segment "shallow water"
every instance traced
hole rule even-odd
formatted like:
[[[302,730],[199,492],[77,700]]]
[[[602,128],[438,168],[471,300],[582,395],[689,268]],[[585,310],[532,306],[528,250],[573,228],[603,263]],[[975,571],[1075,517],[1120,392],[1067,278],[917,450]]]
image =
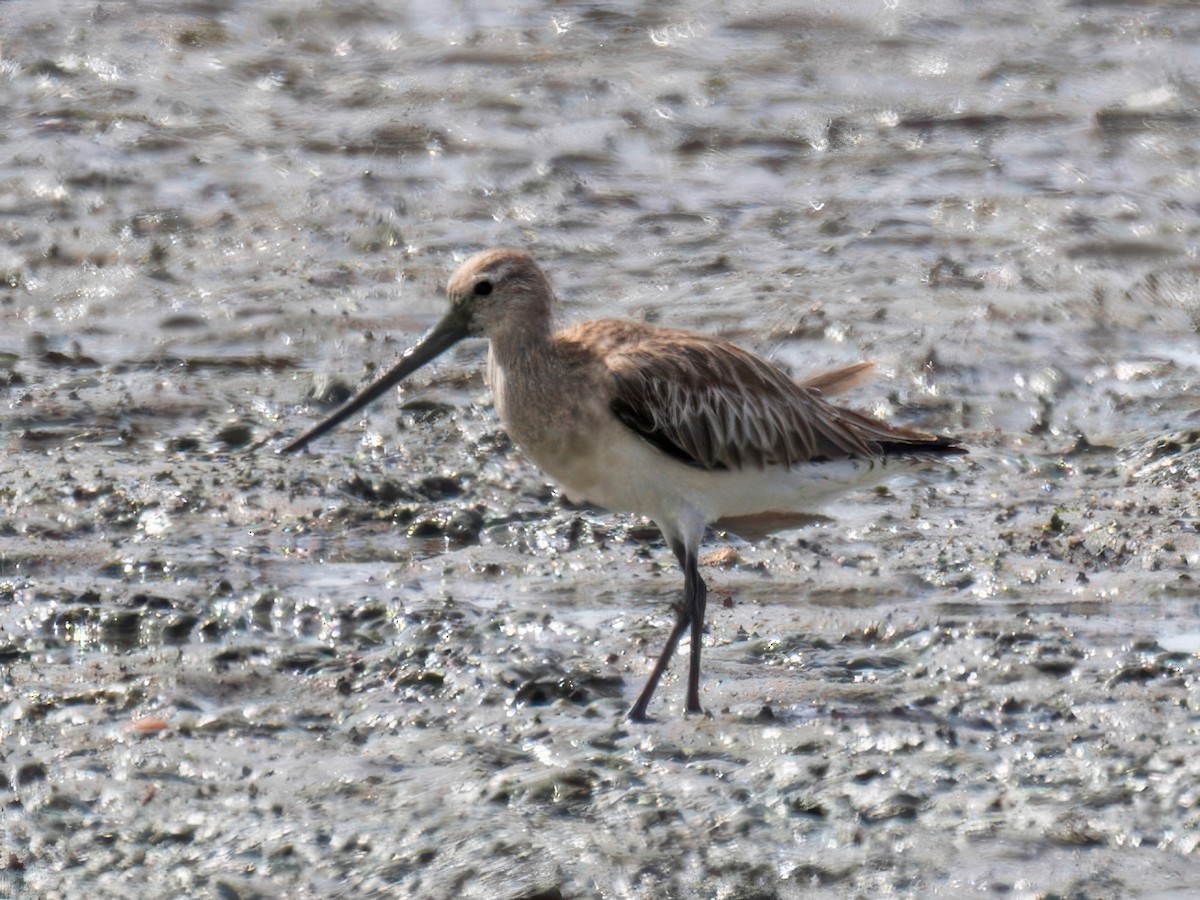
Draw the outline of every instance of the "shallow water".
[[[0,447],[0,892],[23,896],[272,896],[665,897],[1190,896],[1197,883],[1198,563],[1197,125],[1200,120],[1200,8],[1189,2],[1014,4],[841,2],[834,11],[786,4],[265,5],[235,3],[6,3],[0,13],[0,108]],[[965,437],[971,457],[838,505],[835,522],[733,549],[704,568],[713,595],[702,719],[684,719],[677,671],[661,685],[652,726],[629,727],[622,718],[664,636],[681,579],[653,531],[627,518],[567,509],[504,439],[481,380],[482,347],[466,346],[296,459],[271,454],[275,434],[294,435],[401,350],[441,313],[440,286],[465,253],[494,243],[530,247],[551,273],[569,319],[623,315],[722,333],[800,373],[872,357],[882,376],[852,400],[882,416]]]

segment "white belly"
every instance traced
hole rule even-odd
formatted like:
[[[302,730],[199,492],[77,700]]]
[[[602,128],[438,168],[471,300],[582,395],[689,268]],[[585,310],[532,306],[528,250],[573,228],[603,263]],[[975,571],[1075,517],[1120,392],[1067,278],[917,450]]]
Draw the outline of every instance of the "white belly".
[[[850,490],[876,483],[888,474],[881,465],[857,461],[842,461],[806,464],[787,469],[781,467],[735,470],[709,470],[679,462],[659,451],[614,420],[606,433],[586,442],[588,450],[572,456],[541,454],[535,448],[527,454],[552,477],[573,501],[587,501],[607,509],[649,516],[659,523],[697,514],[708,524],[723,519],[771,513],[789,514],[810,513]]]

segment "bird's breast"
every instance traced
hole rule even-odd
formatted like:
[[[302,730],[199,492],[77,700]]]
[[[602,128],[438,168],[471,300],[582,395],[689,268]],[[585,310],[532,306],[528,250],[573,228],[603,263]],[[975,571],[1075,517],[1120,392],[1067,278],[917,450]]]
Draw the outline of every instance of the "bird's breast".
[[[509,436],[522,452],[563,487],[574,500],[596,500],[587,494],[603,443],[603,433],[613,420],[601,385],[585,382],[573,370],[548,367],[544,370],[502,365],[493,353],[488,356],[488,380],[496,409]]]

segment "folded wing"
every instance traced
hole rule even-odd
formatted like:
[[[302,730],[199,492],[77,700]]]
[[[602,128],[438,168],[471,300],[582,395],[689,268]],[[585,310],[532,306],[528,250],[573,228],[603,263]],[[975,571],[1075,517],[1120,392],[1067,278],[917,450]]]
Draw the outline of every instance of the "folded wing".
[[[911,429],[891,426],[866,415],[828,403],[821,388],[840,390],[866,375],[866,363],[818,376],[797,384],[779,369],[733,344],[685,332],[647,330],[604,357],[616,384],[611,409],[621,422],[662,451],[686,463],[709,469],[741,469],[749,467],[790,466],[807,462],[852,458],[876,459],[892,453],[965,453],[951,440]]]

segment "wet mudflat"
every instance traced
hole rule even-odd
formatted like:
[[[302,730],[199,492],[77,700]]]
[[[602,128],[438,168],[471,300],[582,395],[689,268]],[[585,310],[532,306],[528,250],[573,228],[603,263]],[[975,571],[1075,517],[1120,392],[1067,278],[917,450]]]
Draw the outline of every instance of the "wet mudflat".
[[[6,4],[0,22],[6,126],[0,148],[0,894],[19,896],[808,897],[1188,897],[1200,883],[1200,602],[1196,488],[1200,472],[1197,152],[1200,9],[1165,2],[907,6],[845,2],[834,12],[797,12],[794,4],[541,4],[511,9],[227,4]],[[494,243],[529,247],[553,276],[569,319],[621,315],[722,333],[800,373],[872,357],[881,375],[850,400],[891,419],[964,436],[973,454],[828,509],[833,521],[752,544],[714,535],[703,572],[711,588],[702,718],[684,719],[678,670],[660,687],[654,724],[632,727],[621,718],[662,644],[681,579],[654,529],[634,519],[568,507],[505,440],[482,381],[483,347],[466,345],[371,411],[292,459],[270,452],[395,356],[441,313],[440,285],[464,253]]]

